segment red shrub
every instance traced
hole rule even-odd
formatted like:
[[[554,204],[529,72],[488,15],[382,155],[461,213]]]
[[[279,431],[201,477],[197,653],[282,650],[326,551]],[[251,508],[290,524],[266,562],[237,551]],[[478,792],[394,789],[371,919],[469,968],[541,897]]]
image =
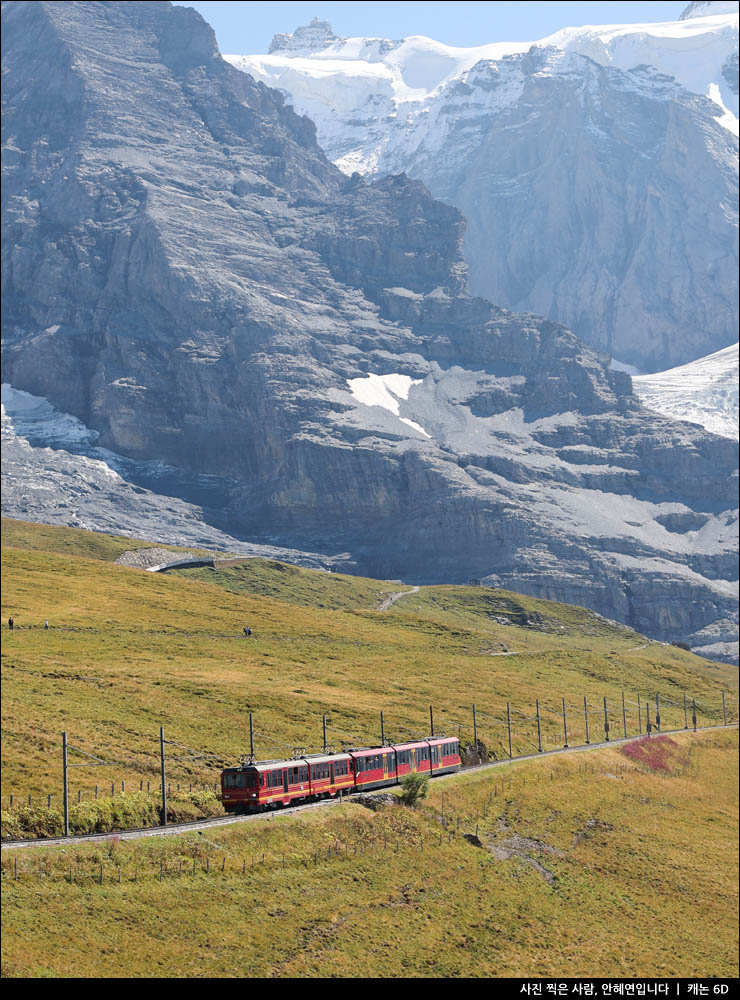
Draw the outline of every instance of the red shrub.
[[[643,766],[652,771],[670,772],[679,761],[678,759],[680,748],[676,742],[664,734],[648,738],[647,736],[624,746],[621,752],[631,760]]]

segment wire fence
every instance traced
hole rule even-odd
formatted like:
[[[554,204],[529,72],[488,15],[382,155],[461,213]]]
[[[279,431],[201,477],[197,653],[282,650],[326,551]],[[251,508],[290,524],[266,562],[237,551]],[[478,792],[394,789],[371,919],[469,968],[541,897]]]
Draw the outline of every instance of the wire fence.
[[[257,761],[259,756],[277,760],[297,759],[312,753],[333,753],[351,748],[395,745],[437,737],[457,737],[460,741],[462,763],[466,766],[522,757],[564,747],[588,745],[631,737],[737,723],[738,703],[723,693],[715,705],[684,693],[675,694],[637,692],[577,700],[561,698],[559,702],[535,698],[531,704],[504,702],[498,711],[480,711],[474,703],[466,712],[429,709],[414,728],[397,723],[381,710],[375,731],[368,720],[347,730],[328,713],[322,715],[320,733],[309,734],[303,746],[289,744],[254,728],[253,713],[249,713],[249,751],[235,756],[202,747],[196,748],[165,738],[164,728],[151,737],[152,751],[128,752],[123,760],[108,759],[103,749],[88,750],[69,743],[66,733],[62,733],[60,771],[62,782],[58,792],[35,795],[14,791],[2,797],[4,810],[41,809],[62,810],[64,835],[70,835],[70,812],[76,805],[138,793],[156,797],[160,824],[167,825],[170,815],[167,801],[206,792],[219,796],[221,771],[226,767]],[[111,780],[72,788],[72,769],[103,768],[117,772]],[[43,765],[50,772],[59,765],[48,758]]]
[[[241,853],[232,855],[214,847],[214,856],[208,853],[212,844],[177,845],[162,857],[122,860],[118,854],[119,837],[112,835],[97,843],[107,857],[99,851],[87,858],[78,854],[71,860],[64,855],[48,855],[38,862],[28,855],[5,852],[0,863],[1,880],[35,884],[47,882],[82,887],[128,885],[141,882],[158,883],[201,882],[220,877],[264,878],[270,875],[288,874],[332,863],[354,864],[378,856],[436,854],[446,848],[457,849],[464,840],[480,846],[479,834],[489,819],[498,817],[525,793],[527,788],[533,789],[570,782],[581,784],[585,781],[606,778],[610,781],[645,775],[644,770],[633,762],[579,760],[566,767],[539,767],[535,770],[493,773],[486,799],[475,808],[457,804],[444,794],[425,813],[432,826],[425,830],[378,830],[376,826],[351,824],[351,838],[346,831],[334,831],[330,843],[298,849],[265,850],[264,842],[257,833],[251,845],[241,842]],[[715,741],[710,746],[723,746]]]

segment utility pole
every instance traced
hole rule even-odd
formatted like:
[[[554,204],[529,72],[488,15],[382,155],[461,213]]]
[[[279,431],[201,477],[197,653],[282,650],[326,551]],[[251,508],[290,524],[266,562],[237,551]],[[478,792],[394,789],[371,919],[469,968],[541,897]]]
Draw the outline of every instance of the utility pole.
[[[608,741],[610,740],[609,733],[609,726],[607,706],[607,700],[605,695],[603,699],[604,713],[604,722],[605,740]]]
[[[327,733],[326,718],[326,714],[322,714],[322,719],[323,745],[323,752],[326,753],[327,749]]]
[[[623,726],[623,731],[624,737],[626,740],[627,734],[626,717],[626,713],[624,692],[622,692],[622,704]]]
[[[477,726],[476,708],[475,704],[472,705],[473,723],[474,745],[476,757],[479,761],[478,745]]]
[[[253,763],[254,761],[254,741],[253,718],[253,714],[251,711],[249,714],[249,723],[250,745],[250,757]]]
[[[385,747],[385,740],[384,717],[384,713],[382,709],[380,712],[381,740],[381,745]]]
[[[434,736],[434,725],[433,710],[433,706],[431,705],[429,706],[430,726],[430,734],[433,739]]]
[[[655,727],[658,732],[660,732],[660,712],[659,699],[659,695],[656,691],[655,700],[656,706]]]
[[[562,702],[563,725],[564,729],[564,747],[568,748],[567,721],[565,700],[563,697]]]
[[[167,826],[167,791],[166,782],[165,759],[165,747],[164,728],[160,726],[160,749],[161,771],[161,785],[162,807],[162,814],[161,825]]]
[[[584,696],[584,706],[585,728],[585,742],[588,746],[590,743],[587,704],[586,696]]]
[[[512,748],[511,725],[510,710],[510,705],[507,700],[507,724],[508,732],[509,754],[510,759],[514,758],[513,757]]]
[[[64,820],[64,837],[69,836],[69,813],[68,790],[68,745],[67,732],[65,731],[62,735],[63,763],[63,798]]]
[[[536,718],[537,722],[538,744],[538,751],[542,753],[541,728],[541,723],[539,709],[539,703],[536,699]]]

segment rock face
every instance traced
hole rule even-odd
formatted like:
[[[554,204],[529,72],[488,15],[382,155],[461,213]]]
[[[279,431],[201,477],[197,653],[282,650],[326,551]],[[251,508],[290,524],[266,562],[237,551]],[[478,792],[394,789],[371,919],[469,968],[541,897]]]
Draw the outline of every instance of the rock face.
[[[469,295],[461,247],[463,218],[406,177],[348,178],[324,158],[311,123],[284,106],[281,97],[220,59],[211,30],[193,10],[161,3],[19,3],[3,3],[6,178],[3,188],[4,372],[8,382],[76,418],[98,436],[96,445],[138,464],[157,460],[178,471],[181,497],[205,476],[222,485],[208,518],[240,538],[353,560],[360,573],[415,582],[465,582],[473,579],[585,605],[661,639],[705,635],[713,646],[730,641],[736,616],[734,543],[736,461],[734,443],[643,410],[628,378],[562,326],[529,314],[515,315]]]
[[[69,415],[59,414],[44,400],[3,386],[2,425],[2,513],[22,520],[70,526],[178,545],[191,545],[235,554],[281,560],[314,569],[354,569],[346,556],[326,556],[282,547],[254,544],[217,527],[220,520],[212,505],[230,484],[222,478],[194,477],[157,461],[136,462],[94,445],[98,435]],[[190,501],[171,495],[179,489]]]
[[[649,373],[677,366],[730,345],[738,336],[737,11],[710,17],[717,4],[669,24],[566,29],[532,46],[501,43],[457,50],[420,37],[398,42],[328,37],[324,49],[281,47],[268,56],[228,56],[233,64],[283,91],[297,110],[315,119],[323,147],[342,170],[371,176],[404,172],[423,181],[434,196],[460,209],[468,221],[464,246],[473,292],[511,309],[533,311],[568,325],[585,342]]]

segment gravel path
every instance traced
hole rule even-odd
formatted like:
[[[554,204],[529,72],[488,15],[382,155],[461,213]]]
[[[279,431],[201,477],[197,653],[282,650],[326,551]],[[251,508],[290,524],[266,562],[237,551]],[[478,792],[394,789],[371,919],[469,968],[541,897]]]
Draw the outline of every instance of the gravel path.
[[[410,590],[390,594],[379,606],[379,610],[382,611],[388,610],[391,606],[403,597],[407,595],[415,594],[420,590],[419,586],[415,586]]]

